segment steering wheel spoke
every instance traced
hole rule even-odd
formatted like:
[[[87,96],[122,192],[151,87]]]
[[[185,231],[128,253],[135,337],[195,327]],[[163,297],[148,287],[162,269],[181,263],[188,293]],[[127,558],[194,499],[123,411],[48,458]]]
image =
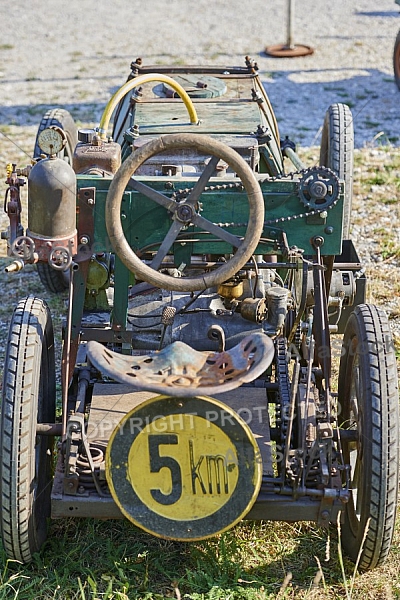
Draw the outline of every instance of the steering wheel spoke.
[[[183,224],[178,221],[174,220],[156,255],[150,263],[150,267],[155,270],[159,269],[161,265],[163,260],[167,254],[182,228]]]
[[[240,238],[223,229],[219,226],[215,224],[198,214],[197,214],[192,218],[192,223],[206,231],[212,234],[236,248],[237,248],[241,245],[242,241]]]
[[[168,198],[164,195],[145,184],[137,180],[132,177],[130,177],[128,184],[130,188],[131,188],[147,197],[153,201],[171,211],[173,211],[177,202]]]
[[[216,156],[212,156],[210,160],[203,171],[199,179],[191,191],[186,200],[186,203],[190,204],[193,206],[197,203],[206,186],[214,172],[220,159]]]
[[[224,144],[204,135],[186,133],[166,135],[152,140],[130,155],[121,166],[110,185],[106,203],[106,227],[112,247],[126,267],[135,274],[138,279],[162,289],[186,292],[200,290],[223,283],[235,275],[248,261],[256,249],[263,231],[264,215],[264,202],[261,190],[253,171],[239,154]],[[185,200],[180,203],[173,200],[133,177],[136,170],[148,159],[163,152],[183,149],[195,149],[204,155],[211,157],[207,165]],[[121,220],[121,207],[123,194],[127,185],[149,199],[164,207],[171,215],[172,222],[168,231],[150,265],[145,264],[135,253],[128,243],[123,230]],[[246,192],[249,205],[249,216],[247,229],[243,240],[198,213],[198,203],[221,158],[239,178]],[[235,252],[230,259],[213,270],[195,276],[176,278],[157,270],[162,267],[162,263],[182,229],[190,225],[194,225],[218,238],[235,248]]]

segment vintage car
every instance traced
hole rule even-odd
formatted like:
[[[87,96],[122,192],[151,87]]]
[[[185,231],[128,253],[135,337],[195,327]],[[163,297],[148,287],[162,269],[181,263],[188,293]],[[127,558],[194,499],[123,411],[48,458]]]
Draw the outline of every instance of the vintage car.
[[[256,64],[247,56],[242,67],[146,66],[141,59],[133,61],[127,82],[110,98],[97,128],[77,130],[70,114],[62,108],[49,110],[39,125],[33,168],[10,167],[8,175],[10,228],[5,232],[12,260],[6,270],[14,277],[28,263],[36,263],[42,282],[50,291],[68,293],[61,361],[61,398],[57,399],[52,317],[44,300],[30,296],[19,301],[12,316],[6,354],[1,417],[1,529],[4,548],[10,559],[28,563],[46,539],[49,517],[125,518],[155,536],[191,542],[224,532],[244,518],[293,521],[314,521],[324,527],[341,519],[343,548],[363,571],[384,562],[393,536],[397,501],[399,426],[396,360],[386,312],[365,302],[366,278],[350,237],[353,165],[353,122],[349,107],[339,103],[328,107],[323,125],[319,164],[304,165],[290,137],[282,137]],[[19,187],[28,179],[28,227],[24,231],[20,216]]]

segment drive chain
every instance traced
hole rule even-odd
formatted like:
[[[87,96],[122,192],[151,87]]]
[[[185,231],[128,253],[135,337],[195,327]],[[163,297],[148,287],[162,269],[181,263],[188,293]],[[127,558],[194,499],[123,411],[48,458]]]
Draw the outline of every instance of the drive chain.
[[[320,209],[315,209],[297,214],[264,221],[264,227],[277,225],[282,223],[289,222],[313,216],[319,215],[322,213],[335,207],[339,199],[339,195],[332,200],[331,204]],[[233,189],[244,191],[244,186],[240,183],[232,183],[230,184],[219,184],[205,187],[202,193],[209,192]],[[189,195],[192,190],[191,188],[187,188],[175,191],[173,198],[179,202],[183,200]],[[316,169],[314,166],[312,168],[294,172],[284,176],[284,178],[289,178],[293,180],[296,176],[304,177]],[[214,223],[219,227],[223,228],[234,227],[248,227],[248,222],[237,223],[231,222],[229,223]],[[269,177],[259,181],[260,186],[266,182],[269,182],[283,179],[283,177]],[[323,167],[326,172],[328,170]]]

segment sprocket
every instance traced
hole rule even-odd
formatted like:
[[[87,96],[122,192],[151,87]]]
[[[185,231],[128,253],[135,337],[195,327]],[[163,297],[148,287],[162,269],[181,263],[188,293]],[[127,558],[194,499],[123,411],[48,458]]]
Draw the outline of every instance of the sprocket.
[[[337,201],[339,197],[339,180],[337,176],[331,169],[324,167],[316,166],[302,172],[302,177],[299,183],[298,189],[300,200],[305,207],[311,210],[320,212],[333,206]]]

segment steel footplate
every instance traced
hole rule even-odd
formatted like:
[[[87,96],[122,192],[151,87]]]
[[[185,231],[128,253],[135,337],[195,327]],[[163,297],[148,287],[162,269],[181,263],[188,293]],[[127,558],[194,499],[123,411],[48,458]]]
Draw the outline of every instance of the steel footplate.
[[[173,343],[164,349],[142,356],[127,356],[112,351],[96,341],[90,341],[87,346],[89,359],[100,372],[118,382],[129,384],[139,389],[177,396],[190,396],[215,394],[235,389],[244,383],[252,381],[261,375],[271,364],[274,356],[274,345],[271,339],[263,334],[256,333],[246,337],[232,349],[221,352],[200,352],[179,341]]]

